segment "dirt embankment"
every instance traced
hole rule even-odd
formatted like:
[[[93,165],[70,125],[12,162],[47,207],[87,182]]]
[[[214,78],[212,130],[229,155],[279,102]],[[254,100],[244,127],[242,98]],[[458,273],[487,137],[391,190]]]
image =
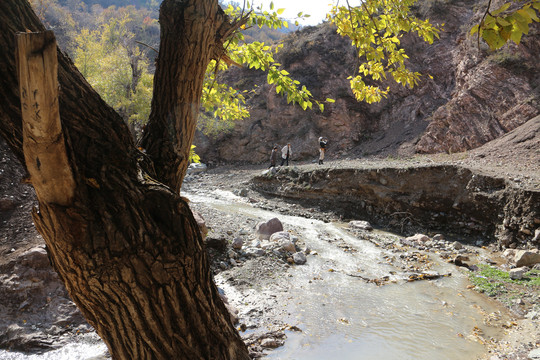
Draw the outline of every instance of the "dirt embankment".
[[[462,236],[480,236],[491,241],[496,238],[501,247],[538,247],[540,239],[534,232],[540,225],[540,190],[523,188],[501,177],[494,177],[466,167],[450,164],[431,165],[427,164],[418,165],[403,163],[369,163],[357,164],[349,162],[336,162],[327,167],[315,168],[311,165],[291,168],[281,168],[274,172],[270,171],[253,179],[252,188],[268,195],[281,197],[308,207],[316,207],[324,212],[331,211],[347,219],[362,219],[371,221],[379,226],[404,233],[416,231],[441,231]]]

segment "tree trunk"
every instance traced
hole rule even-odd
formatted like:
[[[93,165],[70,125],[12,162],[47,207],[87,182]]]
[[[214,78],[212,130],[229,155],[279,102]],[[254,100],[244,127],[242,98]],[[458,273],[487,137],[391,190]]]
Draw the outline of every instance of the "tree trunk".
[[[39,207],[33,214],[36,226],[44,238],[54,266],[76,304],[107,345],[114,359],[249,359],[247,349],[236,331],[213,283],[206,253],[197,225],[188,206],[178,195],[192,137],[203,72],[221,38],[215,26],[225,26],[226,21],[214,0],[165,1],[162,6],[170,17],[161,16],[163,39],[186,38],[191,45],[194,38],[202,40],[198,45],[188,48],[190,52],[177,53],[174,43],[163,40],[155,83],[158,97],[168,92],[172,95],[153,100],[153,129],[145,134],[158,174],[172,189],[151,178],[139,165],[150,160],[135,148],[127,127],[119,116],[102,101],[62,52],[58,52],[60,135],[65,144],[64,163],[61,167],[72,175],[71,194],[61,199],[38,195]],[[1,0],[0,5],[0,89],[0,132],[20,160],[24,163],[21,103],[15,63],[15,33],[44,30],[25,0]],[[176,156],[173,166],[166,166],[164,156],[172,151]],[[38,190],[41,186],[32,172],[31,181]],[[52,165],[39,163],[39,172]],[[156,144],[168,145],[168,150],[160,150]],[[179,69],[190,69],[178,77]],[[47,140],[36,139],[38,144]]]

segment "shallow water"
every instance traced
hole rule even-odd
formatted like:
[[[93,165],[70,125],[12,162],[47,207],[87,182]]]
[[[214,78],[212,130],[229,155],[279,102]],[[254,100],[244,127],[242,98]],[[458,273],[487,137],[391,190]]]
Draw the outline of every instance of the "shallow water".
[[[293,276],[284,278],[289,282],[283,293],[272,293],[284,310],[282,322],[299,327],[303,332],[288,331],[285,345],[268,353],[267,359],[287,359],[392,360],[423,359],[452,360],[475,359],[487,351],[472,333],[482,330],[484,338],[500,336],[498,328],[483,324],[485,314],[499,312],[502,308],[482,295],[466,290],[467,277],[454,266],[431,257],[435,264],[434,270],[440,273],[452,272],[452,276],[432,281],[404,282],[402,270],[387,263],[384,256],[391,254],[368,241],[357,239],[344,230],[344,224],[336,224],[280,214],[251,207],[244,199],[224,191],[217,191],[209,195],[185,194],[193,203],[201,203],[232,214],[242,214],[266,220],[277,216],[287,229],[296,229],[301,239],[319,255],[309,255],[306,265],[290,267],[288,273]],[[0,350],[0,360],[100,360],[106,358],[106,348],[103,343],[83,340],[79,343],[72,343],[60,349],[37,355],[29,355]],[[378,278],[389,275],[391,271],[396,273],[389,277],[397,282],[379,287],[352,275],[360,275],[367,278]],[[216,281],[231,299],[243,296],[217,275]],[[359,251],[355,253],[343,251],[336,243],[345,243]],[[380,232],[381,237],[394,235]]]
[[[103,360],[108,359],[106,345],[102,342],[96,343],[95,341],[89,342],[84,340],[78,343],[71,343],[59,349],[54,350],[41,354],[27,354],[2,350],[0,350],[0,359],[3,360]]]
[[[280,304],[287,309],[283,322],[299,327],[303,332],[288,331],[285,345],[269,353],[268,359],[403,359],[450,360],[475,359],[486,352],[482,339],[474,335],[479,333],[486,339],[500,335],[500,328],[484,325],[485,314],[504,311],[499,305],[482,295],[466,289],[467,275],[453,265],[445,263],[432,253],[430,257],[434,264],[432,270],[452,276],[430,281],[405,282],[402,270],[387,263],[384,256],[392,254],[368,241],[357,239],[343,229],[344,224],[325,223],[321,221],[284,215],[253,208],[242,199],[225,192],[216,192],[212,196],[186,195],[194,203],[200,202],[231,214],[240,213],[265,220],[278,216],[286,229],[295,229],[307,245],[319,255],[308,255],[307,265],[291,267],[287,272],[293,276],[285,278],[290,282],[286,293],[276,295]],[[391,271],[396,274],[389,277],[397,282],[380,287],[349,275],[359,275],[371,279],[389,275]],[[336,243],[347,244],[359,252],[345,252]],[[226,283],[218,275],[215,280],[222,286]],[[380,236],[395,236],[381,231]],[[225,288],[226,293],[232,290]]]

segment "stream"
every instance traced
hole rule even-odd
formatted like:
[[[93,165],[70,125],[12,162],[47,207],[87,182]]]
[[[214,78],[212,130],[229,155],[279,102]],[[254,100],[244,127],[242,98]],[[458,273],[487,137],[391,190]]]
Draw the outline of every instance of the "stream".
[[[451,360],[476,359],[487,351],[483,340],[501,336],[500,326],[486,324],[486,318],[503,322],[505,312],[500,305],[485,296],[466,288],[468,284],[467,274],[454,265],[443,261],[436,254],[429,254],[433,266],[431,270],[440,274],[453,274],[436,280],[407,282],[402,269],[385,260],[395,255],[369,241],[358,239],[345,230],[347,224],[332,223],[281,214],[252,207],[245,199],[223,191],[215,191],[212,196],[193,194],[186,195],[192,202],[211,206],[232,216],[245,215],[266,221],[274,217],[280,218],[285,230],[293,229],[317,255],[308,255],[306,264],[289,268],[284,278],[287,283],[281,293],[271,290],[277,304],[285,308],[283,322],[300,328],[302,332],[288,331],[285,344],[269,353],[267,359],[378,359],[424,359]],[[215,281],[235,303],[255,298],[257,290],[240,293],[233,289],[219,273]],[[388,276],[396,282],[381,286],[364,281],[354,275],[372,279]],[[377,236],[398,238],[393,233],[377,232]],[[343,244],[358,251],[343,251]],[[259,297],[268,296],[268,291],[261,291]]]
[[[307,264],[291,266],[282,280],[283,286],[270,289],[253,288],[242,292],[232,287],[221,273],[216,276],[216,284],[224,290],[231,303],[241,310],[246,300],[256,305],[257,300],[271,295],[281,309],[282,322],[297,327],[302,331],[286,331],[287,338],[283,346],[269,352],[266,359],[336,359],[389,360],[424,359],[451,360],[476,359],[487,352],[483,340],[500,337],[501,328],[486,322],[487,317],[503,321],[505,317],[502,307],[481,294],[466,289],[468,282],[466,273],[455,266],[447,263],[434,254],[429,255],[433,265],[432,271],[453,275],[435,280],[407,282],[405,271],[386,259],[396,255],[368,241],[359,239],[349,233],[343,223],[327,223],[317,220],[285,215],[252,207],[245,199],[224,191],[215,191],[210,194],[185,193],[192,203],[222,211],[232,216],[241,215],[266,221],[277,216],[286,230],[293,229],[298,235],[315,253],[307,256]],[[107,358],[105,345],[94,338],[87,339],[83,337],[80,342],[67,345],[59,349],[38,355],[29,355],[0,350],[0,360],[95,360]],[[389,276],[389,283],[383,286],[366,282],[361,278],[379,278]],[[377,236],[394,238],[398,235],[378,231]],[[343,251],[343,244],[357,251]]]

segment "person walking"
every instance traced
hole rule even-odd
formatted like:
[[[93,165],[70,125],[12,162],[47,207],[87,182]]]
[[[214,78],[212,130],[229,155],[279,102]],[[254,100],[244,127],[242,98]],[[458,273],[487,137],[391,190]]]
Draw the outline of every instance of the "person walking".
[[[292,155],[292,152],[290,143],[286,143],[288,144],[281,149],[282,157],[281,166],[283,166],[286,161],[286,165],[289,166],[289,160]]]
[[[327,144],[328,143],[328,139],[324,137],[319,137],[319,146],[320,150],[319,159],[319,165],[322,165],[323,163],[324,158]]]
[[[278,156],[278,152],[279,152],[277,143],[273,147],[270,158],[270,164],[269,168],[275,167],[277,162]]]

